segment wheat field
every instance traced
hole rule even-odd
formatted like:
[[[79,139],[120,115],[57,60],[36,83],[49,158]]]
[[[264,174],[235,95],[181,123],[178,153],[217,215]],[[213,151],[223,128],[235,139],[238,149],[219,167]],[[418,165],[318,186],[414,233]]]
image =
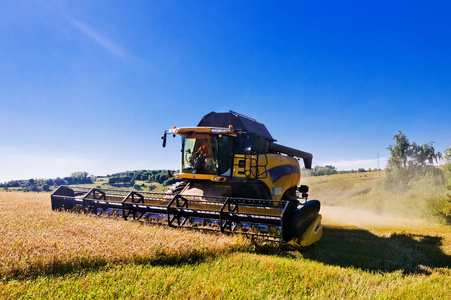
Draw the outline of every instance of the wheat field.
[[[451,226],[408,220],[399,221],[385,217],[381,223],[377,215],[342,208],[324,207],[323,213],[324,227],[323,237],[316,246],[300,252],[275,244],[254,243],[242,236],[231,236],[176,229],[75,213],[51,211],[50,193],[0,192],[0,299],[305,299],[448,299],[451,292]]]
[[[150,226],[136,222],[126,222],[121,219],[115,220],[68,212],[56,212],[51,210],[49,193],[29,193],[11,192],[9,193],[0,193],[0,235],[2,239],[0,246],[0,273],[4,278],[17,277],[63,272],[85,266],[100,266],[108,263],[149,262],[166,262],[175,263],[189,261],[239,250],[248,246],[248,241],[239,236],[216,235],[184,230],[179,230],[161,226]]]

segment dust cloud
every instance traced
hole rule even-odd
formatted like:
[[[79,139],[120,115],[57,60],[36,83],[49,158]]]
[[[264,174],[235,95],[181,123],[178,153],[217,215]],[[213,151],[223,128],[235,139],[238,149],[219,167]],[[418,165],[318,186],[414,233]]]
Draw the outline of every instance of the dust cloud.
[[[354,226],[362,228],[370,226],[406,226],[414,224],[417,224],[422,221],[383,215],[369,211],[335,206],[323,206],[321,208],[321,213],[323,217],[322,222],[324,225],[347,226]]]

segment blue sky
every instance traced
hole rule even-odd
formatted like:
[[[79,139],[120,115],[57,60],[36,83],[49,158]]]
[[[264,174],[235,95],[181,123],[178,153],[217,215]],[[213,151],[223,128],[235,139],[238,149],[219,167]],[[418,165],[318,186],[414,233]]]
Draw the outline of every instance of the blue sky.
[[[207,112],[234,110],[263,122],[278,143],[313,153],[313,165],[333,164],[340,169],[375,168],[379,164],[383,168],[388,154],[387,147],[398,130],[403,130],[409,139],[420,144],[433,141],[436,150],[443,152],[451,142],[451,18],[451,4],[446,1],[123,1],[6,0],[0,2],[0,127],[2,134],[0,145],[0,182],[17,179],[64,177],[75,171],[86,171],[94,175],[104,175],[127,170],[148,169],[178,169],[180,140],[170,138],[167,149],[161,147],[161,134],[167,128],[196,125]]]

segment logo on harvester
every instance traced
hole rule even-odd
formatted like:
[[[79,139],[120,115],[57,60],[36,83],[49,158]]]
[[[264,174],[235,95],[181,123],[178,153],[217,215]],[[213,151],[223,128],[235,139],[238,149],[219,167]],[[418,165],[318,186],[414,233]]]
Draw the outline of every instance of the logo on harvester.
[[[316,227],[314,231],[314,234],[318,234],[317,233],[322,226],[321,224],[321,220]]]

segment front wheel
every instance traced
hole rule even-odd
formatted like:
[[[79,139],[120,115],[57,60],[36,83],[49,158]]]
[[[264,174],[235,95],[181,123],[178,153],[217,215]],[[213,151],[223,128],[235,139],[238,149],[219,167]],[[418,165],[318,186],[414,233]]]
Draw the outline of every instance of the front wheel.
[[[184,181],[180,181],[175,183],[168,188],[167,194],[173,194],[175,195],[179,194],[187,187],[188,183],[189,182]]]

